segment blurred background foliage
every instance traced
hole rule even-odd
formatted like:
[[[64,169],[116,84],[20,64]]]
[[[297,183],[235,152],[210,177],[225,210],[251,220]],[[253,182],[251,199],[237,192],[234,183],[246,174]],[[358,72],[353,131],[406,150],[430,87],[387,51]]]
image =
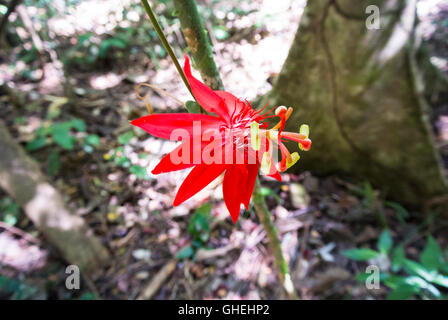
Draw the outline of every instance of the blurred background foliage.
[[[235,226],[227,218],[219,189],[214,186],[180,207],[173,208],[171,202],[183,173],[173,173],[155,178],[150,171],[160,157],[176,145],[172,142],[164,142],[133,129],[128,120],[147,114],[144,104],[135,94],[136,83],[148,82],[167,91],[182,101],[190,100],[154,30],[145,16],[139,1],[24,0],[10,17],[1,39],[0,58],[0,116],[15,138],[38,163],[41,169],[64,195],[70,207],[83,217],[112,253],[111,264],[95,282],[84,280],[81,290],[71,291],[65,288],[65,265],[11,197],[0,192],[0,299],[79,299],[110,298],[135,299],[161,268],[175,257],[177,266],[167,274],[152,297],[161,299],[176,298],[278,298],[281,294],[275,283],[272,260],[266,250],[265,234],[252,213],[245,213]],[[353,181],[338,177],[316,177],[306,172],[299,175],[285,174],[284,183],[264,181],[263,192],[274,215],[300,296],[305,299],[446,299],[448,291],[448,269],[447,222],[440,210],[424,212],[390,201],[367,181]],[[268,92],[286,56],[304,5],[304,1],[285,1],[203,0],[198,2],[227,89],[251,99]],[[447,46],[448,11],[436,1],[421,1],[432,9],[422,18],[433,29],[427,40],[445,38],[445,45],[432,42],[438,51],[436,58],[443,72],[447,71]],[[172,1],[154,1],[159,20],[178,57],[188,52]],[[165,96],[149,91],[147,96],[156,112],[183,112],[183,107]],[[369,290],[365,289],[366,266],[374,264],[381,268],[381,289]],[[5,16],[10,1],[0,1],[0,19]],[[442,113],[436,121],[443,124],[448,124]]]

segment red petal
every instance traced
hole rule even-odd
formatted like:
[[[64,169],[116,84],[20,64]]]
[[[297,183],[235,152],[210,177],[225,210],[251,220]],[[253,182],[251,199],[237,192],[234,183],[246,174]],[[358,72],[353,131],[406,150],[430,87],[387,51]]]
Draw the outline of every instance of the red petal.
[[[206,111],[214,113],[226,119],[227,114],[224,103],[223,99],[210,88],[206,85],[194,77],[191,72],[189,57],[185,54],[184,72],[190,85],[190,87],[194,96],[197,101]]]
[[[271,162],[270,174],[268,174],[268,176],[273,178],[279,181],[280,183],[282,180],[282,178],[274,163],[274,161]]]
[[[177,155],[179,151],[182,147],[182,145],[180,145],[172,151],[163,157],[156,167],[152,170],[152,174],[157,174],[175,171],[185,169],[194,166],[193,162],[191,161],[188,163],[173,163],[172,161],[172,157],[173,155]],[[185,142],[183,143],[187,143],[189,142]]]
[[[243,194],[242,201],[247,210],[249,209],[249,205],[250,199],[252,195],[256,179],[258,174],[259,166],[258,164],[251,164],[246,166],[248,174],[245,186],[243,190]]]
[[[179,113],[168,113],[166,114],[152,114],[136,119],[131,122],[132,125],[139,127],[154,136],[165,139],[169,139],[172,132],[176,129],[186,129],[191,138],[193,135],[193,121],[201,121],[201,131],[203,132],[208,129],[218,129],[222,125],[226,123],[223,120],[213,116],[201,114]],[[179,137],[177,140],[181,140]]]
[[[202,164],[195,166],[183,182],[178,191],[174,200],[173,205],[176,206],[180,204],[193,196],[204,188],[219,176],[225,169],[226,165],[209,165]]]
[[[204,148],[208,146],[210,142],[208,141],[201,141],[201,143],[197,143],[196,139],[190,139],[187,141],[183,141],[181,145],[180,145],[163,157],[157,165],[152,171],[153,174],[157,174],[175,171],[184,169],[200,164],[204,164]],[[219,162],[218,158],[216,164],[224,164],[224,158]],[[189,154],[184,158],[182,152],[186,151]],[[207,162],[209,165],[214,163]]]
[[[280,183],[282,180],[282,178],[279,172],[277,170],[274,174],[268,175],[268,176],[273,178],[279,181]]]
[[[246,169],[244,165],[232,165],[234,166],[229,166],[225,173],[223,185],[223,191],[224,201],[234,223],[237,221],[240,213],[240,205],[242,201],[243,193],[241,189],[247,179],[248,174]]]
[[[245,103],[231,93],[224,91],[215,91],[215,93],[221,97],[224,101],[224,105],[226,113],[229,116],[224,118],[227,120],[234,114],[237,114],[242,110],[245,105]]]

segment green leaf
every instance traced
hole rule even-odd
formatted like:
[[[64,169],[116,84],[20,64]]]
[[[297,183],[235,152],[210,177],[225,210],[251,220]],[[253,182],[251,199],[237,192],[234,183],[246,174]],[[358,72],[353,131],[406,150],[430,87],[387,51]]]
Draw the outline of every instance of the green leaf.
[[[357,277],[355,277],[357,281],[361,283],[365,283],[365,282],[370,275],[371,274],[369,274],[365,272],[360,272],[355,276]]]
[[[260,194],[264,197],[275,194],[275,192],[271,189],[267,187],[261,187],[259,193],[260,191]]]
[[[69,134],[65,134],[60,133],[53,135],[53,138],[54,142],[58,144],[65,149],[70,150],[72,150],[74,147],[74,139]]]
[[[221,41],[227,39],[229,36],[229,34],[225,27],[221,26],[215,26],[217,27],[213,27],[212,32],[213,30],[213,33],[216,38],[216,39]]]
[[[374,190],[369,182],[365,182],[364,185],[363,191],[362,191],[365,198],[364,201],[367,207],[372,209],[374,207],[376,200],[376,196]]]
[[[372,273],[362,272],[361,272],[356,275],[356,280],[361,283],[365,283],[367,279],[371,276],[372,276]],[[380,280],[381,282],[389,278],[389,275],[385,273],[381,272],[380,275]]]
[[[430,282],[432,282],[437,274],[436,272],[432,271],[432,272],[424,268],[423,266],[416,262],[405,258],[404,262],[404,266],[407,271],[411,274],[413,274],[417,275]]]
[[[439,290],[434,286],[430,283],[418,276],[410,276],[404,277],[391,275],[393,276],[387,276],[384,280],[384,284],[388,287],[393,289],[394,294],[399,294],[404,293],[400,291],[406,291],[411,288],[412,288],[414,294],[425,295],[426,293],[430,293],[432,297],[440,298],[441,294]]]
[[[3,220],[7,225],[12,226],[16,225],[18,221],[18,217],[19,216],[15,215],[9,213],[7,213],[3,215]]]
[[[123,145],[127,144],[134,136],[134,133],[131,131],[129,131],[124,133],[118,136],[118,142]]]
[[[95,300],[96,298],[95,294],[91,292],[86,292],[88,293],[84,293],[79,299],[80,300]]]
[[[56,124],[52,125],[52,137],[54,142],[58,144],[65,149],[72,150],[74,146],[74,139],[71,135],[69,125],[68,127],[66,123],[62,123],[60,124]]]
[[[111,38],[107,40],[110,45],[111,46],[116,47],[122,49],[126,48],[127,44],[123,39],[119,38]]]
[[[279,202],[281,201],[281,198],[279,197],[275,191],[268,187],[261,187],[259,190],[260,193],[263,197],[272,196]]]
[[[14,123],[18,125],[26,125],[28,123],[28,119],[26,117],[22,116],[18,116],[14,119]]]
[[[415,291],[414,287],[406,284],[402,284],[390,292],[387,297],[387,300],[406,300],[411,298],[415,293]]]
[[[81,44],[86,41],[90,39],[90,37],[94,34],[90,32],[88,32],[83,34],[82,34],[78,36],[78,42]]]
[[[18,204],[8,197],[4,198],[0,201],[0,213],[3,213],[3,221],[7,224],[11,226],[13,226],[18,222],[19,212],[19,208]]]
[[[187,259],[193,256],[195,252],[194,253],[194,249],[190,246],[186,246],[180,250],[176,256],[176,258],[180,260],[183,259]]]
[[[142,179],[149,179],[149,176],[147,172],[146,168],[143,167],[139,165],[132,165],[129,170],[130,170],[131,173],[136,175],[137,178]]]
[[[118,38],[111,38],[109,39],[103,40],[100,45],[100,50],[99,48],[98,56],[101,58],[105,58],[110,47],[115,47],[121,49],[125,49],[127,45],[124,41]]]
[[[125,168],[127,168],[131,166],[131,162],[130,159],[124,156],[120,157],[116,157],[114,160],[114,161],[116,164]]]
[[[0,289],[8,293],[12,293],[12,296],[8,299],[15,300],[23,300],[30,299],[34,295],[38,293],[38,289],[30,286],[24,283],[19,280],[12,278],[10,278],[0,275]]]
[[[210,203],[205,203],[195,210],[195,212],[202,215],[206,217],[210,216],[211,211],[212,207]]]
[[[425,296],[429,293],[433,297],[440,298],[441,294],[439,290],[434,286],[420,277],[416,276],[410,276],[406,277],[398,276],[389,276],[384,280],[385,285],[392,289],[393,289],[388,299],[406,299],[410,298],[409,293],[412,288],[413,294],[417,294]]]
[[[46,138],[43,136],[37,136],[37,137],[27,143],[26,148],[27,151],[32,151],[37,150],[45,146],[46,144]]]
[[[49,154],[48,159],[48,171],[49,175],[54,176],[59,171],[60,167],[60,159],[59,152],[57,151],[53,151]]]
[[[405,253],[403,245],[399,245],[393,250],[392,259],[392,271],[396,272],[400,270],[402,267],[404,263],[405,258]]]
[[[199,241],[199,244],[207,242],[209,238],[210,231],[207,217],[209,216],[211,209],[211,204],[205,204],[197,209],[194,214],[190,218],[187,230],[194,240]]]
[[[374,258],[377,257],[379,253],[371,249],[349,249],[351,250],[346,250],[342,252],[343,255],[350,259],[357,261],[366,261]]]
[[[434,278],[432,282],[435,284],[442,286],[446,288],[448,288],[448,276],[443,275],[441,274],[437,274]]]
[[[71,126],[76,129],[76,130],[80,132],[84,132],[86,127],[85,122],[81,119],[75,118],[71,120]]]
[[[94,134],[89,134],[85,139],[85,141],[86,143],[94,146],[98,146],[100,143],[100,137],[98,135]]]
[[[420,261],[421,263],[426,269],[431,270],[438,270],[443,263],[444,264],[442,251],[440,247],[436,241],[432,236],[428,236],[427,242],[426,246],[420,256]]]
[[[36,131],[36,136],[46,136],[50,134],[52,129],[52,127],[50,126],[40,126]]]
[[[395,289],[400,286],[406,283],[406,278],[402,276],[388,275],[384,280],[384,284],[388,287],[392,289]]]
[[[441,295],[440,291],[434,286],[423,279],[417,276],[410,276],[406,278],[405,279],[405,283],[413,287],[414,287],[416,293],[424,293],[420,290],[425,290],[430,293],[430,294],[438,299]]]
[[[405,224],[405,220],[409,215],[408,211],[402,206],[400,204],[393,202],[385,202],[385,205],[395,210],[398,219],[403,226]]]
[[[187,101],[185,104],[186,107],[189,113],[201,113],[201,108],[199,104],[197,102],[193,101]]]
[[[386,255],[392,247],[393,243],[390,233],[388,230],[384,230],[380,236],[378,242],[377,246],[379,251],[384,254]]]

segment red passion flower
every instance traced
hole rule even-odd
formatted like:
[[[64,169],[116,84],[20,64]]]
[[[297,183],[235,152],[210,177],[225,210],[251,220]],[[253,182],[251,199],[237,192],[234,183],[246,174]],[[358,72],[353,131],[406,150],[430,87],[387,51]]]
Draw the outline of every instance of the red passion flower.
[[[253,109],[249,101],[240,99],[225,91],[214,91],[192,75],[188,56],[185,56],[184,71],[196,101],[210,114],[172,113],[147,115],[132,121],[132,125],[139,127],[155,137],[172,140],[183,141],[180,145],[164,157],[153,170],[154,175],[194,167],[181,185],[172,205],[177,206],[196,194],[224,173],[223,186],[224,201],[234,223],[238,220],[241,203],[248,209],[259,168],[262,173],[281,181],[281,173],[296,163],[299,159],[298,152],[290,153],[284,144],[286,140],[297,141],[301,150],[309,150],[311,146],[308,125],[302,125],[298,133],[282,131],[286,121],[294,109],[281,106],[264,113],[266,106],[260,110]],[[281,120],[272,128],[268,129],[267,118],[277,117]],[[280,148],[281,160],[276,162]],[[275,109],[275,115],[269,114]]]

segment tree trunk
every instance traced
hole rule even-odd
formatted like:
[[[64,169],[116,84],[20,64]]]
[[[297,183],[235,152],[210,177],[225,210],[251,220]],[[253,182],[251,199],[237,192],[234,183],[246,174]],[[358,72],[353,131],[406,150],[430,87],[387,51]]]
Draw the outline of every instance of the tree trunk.
[[[431,197],[446,193],[447,185],[439,156],[435,150],[419,75],[415,61],[415,1],[373,0],[354,1],[350,0],[325,0],[319,1],[309,1],[287,59],[270,95],[272,104],[295,107],[293,118],[287,122],[289,131],[297,131],[299,123],[306,123],[310,125],[313,146],[310,152],[303,154],[299,170],[308,169],[317,174],[343,173],[370,181],[387,192],[388,196],[407,203],[421,203]],[[379,6],[381,26],[379,30],[367,30],[366,25],[366,7],[373,4]]]
[[[89,231],[82,218],[73,214],[65,207],[62,197],[57,190],[47,182],[36,164],[13,139],[2,122],[0,122],[0,147],[1,151],[0,164],[0,187],[7,191],[24,210],[26,214],[34,224],[60,252],[67,262],[76,265],[88,275],[92,275],[107,263],[109,255],[105,248],[101,244]]]

